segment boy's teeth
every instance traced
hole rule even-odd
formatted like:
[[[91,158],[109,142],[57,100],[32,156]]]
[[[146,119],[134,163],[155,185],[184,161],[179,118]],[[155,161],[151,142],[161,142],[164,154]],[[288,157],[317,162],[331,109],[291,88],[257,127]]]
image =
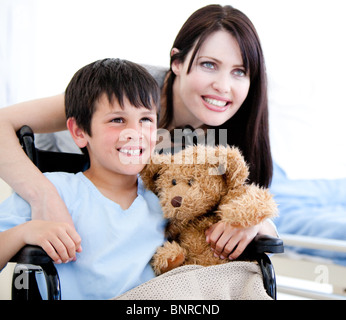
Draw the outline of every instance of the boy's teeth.
[[[120,152],[131,155],[135,155],[137,156],[141,154],[141,150],[139,149],[120,149],[119,152]]]
[[[208,103],[219,107],[223,107],[226,106],[227,102],[226,101],[222,101],[214,99],[204,97],[204,100]]]

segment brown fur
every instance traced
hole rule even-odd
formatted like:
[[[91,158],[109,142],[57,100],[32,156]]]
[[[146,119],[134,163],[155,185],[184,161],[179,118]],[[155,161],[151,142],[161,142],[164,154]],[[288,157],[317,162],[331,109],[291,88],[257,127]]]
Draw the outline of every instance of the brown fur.
[[[246,182],[249,172],[243,157],[236,147],[214,147],[198,145],[193,147],[189,147],[182,151],[173,155],[154,155],[141,174],[144,185],[158,195],[162,206],[164,215],[169,221],[166,232],[169,240],[161,247],[157,251],[153,258],[152,264],[156,274],[160,274],[181,265],[190,264],[197,264],[206,266],[224,263],[230,261],[215,258],[205,238],[205,230],[215,223],[221,220],[236,227],[249,227],[257,224],[266,219],[276,215],[277,207],[268,190]],[[176,197],[181,197],[182,201],[179,207],[173,206],[172,201]]]

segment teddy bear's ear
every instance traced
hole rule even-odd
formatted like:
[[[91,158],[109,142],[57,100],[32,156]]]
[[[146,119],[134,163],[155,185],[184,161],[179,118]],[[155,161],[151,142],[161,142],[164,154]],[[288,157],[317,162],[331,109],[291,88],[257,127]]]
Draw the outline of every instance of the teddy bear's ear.
[[[243,185],[246,181],[249,174],[249,170],[244,158],[238,148],[234,147],[227,146],[227,147],[222,146],[218,146],[217,149],[216,154],[219,160],[219,165],[218,169],[220,174],[224,174],[226,177],[227,184],[229,188],[234,188],[238,186]]]
[[[164,174],[163,173],[168,167],[172,160],[171,161],[172,157],[171,154],[159,154],[155,153],[150,159],[150,161],[144,168],[141,172],[140,175],[146,188],[154,192],[155,193],[157,193],[157,190],[156,181],[160,174]]]

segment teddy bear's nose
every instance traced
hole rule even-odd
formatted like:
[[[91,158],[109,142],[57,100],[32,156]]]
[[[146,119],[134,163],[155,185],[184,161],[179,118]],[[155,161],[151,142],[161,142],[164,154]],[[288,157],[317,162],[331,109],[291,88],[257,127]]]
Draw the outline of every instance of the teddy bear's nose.
[[[178,196],[177,196],[175,197],[171,200],[171,203],[174,208],[175,207],[180,207],[182,202],[182,197]]]

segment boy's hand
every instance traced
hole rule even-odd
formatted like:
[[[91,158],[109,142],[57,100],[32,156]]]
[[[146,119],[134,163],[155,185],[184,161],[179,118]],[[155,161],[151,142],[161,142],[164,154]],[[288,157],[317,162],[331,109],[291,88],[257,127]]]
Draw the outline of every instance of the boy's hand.
[[[68,223],[36,220],[31,221],[27,222],[26,230],[23,237],[26,244],[41,246],[44,251],[52,258],[55,263],[66,263],[76,259],[76,252],[82,252],[81,243],[81,238],[72,226]]]
[[[247,228],[236,228],[224,222],[218,222],[205,231],[206,241],[211,245],[211,249],[214,253],[214,256],[219,257],[222,259],[228,258],[231,260],[238,258],[248,245],[254,238],[258,233],[262,225],[257,225]]]

